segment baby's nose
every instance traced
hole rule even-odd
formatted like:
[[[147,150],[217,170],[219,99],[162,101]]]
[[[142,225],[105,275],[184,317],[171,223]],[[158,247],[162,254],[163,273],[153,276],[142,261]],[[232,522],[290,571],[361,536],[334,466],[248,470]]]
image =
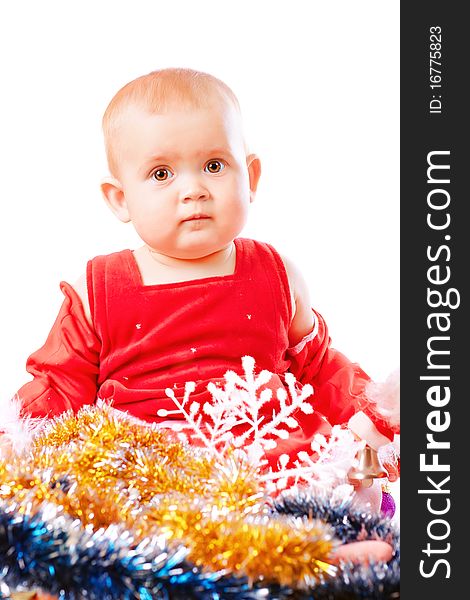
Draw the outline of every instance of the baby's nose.
[[[205,200],[209,198],[209,192],[208,194],[207,190],[204,190],[200,189],[202,190],[194,190],[188,191],[184,194],[183,195],[183,201],[200,201]]]
[[[209,198],[209,193],[208,189],[204,186],[202,181],[199,178],[195,177],[186,180],[182,186],[181,191],[180,198],[184,201],[198,201],[205,200]]]

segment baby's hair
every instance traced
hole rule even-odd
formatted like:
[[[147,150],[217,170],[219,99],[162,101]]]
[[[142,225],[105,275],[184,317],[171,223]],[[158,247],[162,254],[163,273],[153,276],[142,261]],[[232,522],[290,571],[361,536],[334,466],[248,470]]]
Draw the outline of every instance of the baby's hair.
[[[118,170],[117,141],[119,127],[127,108],[131,106],[137,106],[146,110],[151,114],[163,113],[173,107],[202,109],[211,106],[218,102],[229,105],[240,114],[240,106],[234,93],[225,83],[212,75],[187,68],[168,68],[151,72],[135,79],[128,83],[118,91],[109,104],[104,114],[102,122],[106,152],[109,167],[112,174],[116,174]]]

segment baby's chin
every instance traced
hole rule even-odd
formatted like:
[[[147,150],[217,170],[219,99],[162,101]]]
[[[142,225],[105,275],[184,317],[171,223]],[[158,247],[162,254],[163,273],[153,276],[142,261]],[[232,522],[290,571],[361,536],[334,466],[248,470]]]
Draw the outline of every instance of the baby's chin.
[[[201,260],[209,257],[228,248],[232,243],[234,238],[221,239],[217,240],[213,238],[216,236],[199,235],[195,232],[191,239],[187,239],[176,247],[162,248],[161,253],[171,258],[183,260]]]

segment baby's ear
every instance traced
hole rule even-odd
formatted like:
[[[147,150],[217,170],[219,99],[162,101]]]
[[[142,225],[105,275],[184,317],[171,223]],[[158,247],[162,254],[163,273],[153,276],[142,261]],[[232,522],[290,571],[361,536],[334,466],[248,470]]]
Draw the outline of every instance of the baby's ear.
[[[119,180],[111,176],[105,178],[101,183],[101,191],[108,206],[121,222],[127,223],[131,221],[122,185]]]
[[[258,184],[261,173],[261,164],[260,160],[256,154],[249,154],[246,158],[247,165],[249,177],[250,191],[250,201],[253,202],[254,201]]]

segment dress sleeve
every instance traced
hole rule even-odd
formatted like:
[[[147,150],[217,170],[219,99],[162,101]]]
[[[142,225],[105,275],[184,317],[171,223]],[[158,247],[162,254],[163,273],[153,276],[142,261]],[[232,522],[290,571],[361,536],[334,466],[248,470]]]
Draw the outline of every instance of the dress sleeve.
[[[301,384],[310,383],[314,389],[313,401],[315,410],[325,416],[331,425],[348,424],[352,430],[374,447],[381,446],[393,439],[394,432],[385,421],[375,414],[364,392],[366,386],[371,380],[358,364],[352,362],[343,354],[331,347],[331,341],[325,321],[319,313],[314,311],[314,326],[311,332],[294,347],[288,349],[288,357],[291,361],[290,370]],[[360,426],[355,426],[360,420]],[[357,418],[358,413],[361,417]]]
[[[67,282],[61,282],[60,287],[65,297],[57,317],[44,345],[27,359],[26,368],[34,379],[22,386],[17,395],[21,405],[22,414],[38,417],[53,417],[69,409],[76,411],[83,405],[95,403],[99,369],[100,341],[87,320],[81,300],[73,288]]]

